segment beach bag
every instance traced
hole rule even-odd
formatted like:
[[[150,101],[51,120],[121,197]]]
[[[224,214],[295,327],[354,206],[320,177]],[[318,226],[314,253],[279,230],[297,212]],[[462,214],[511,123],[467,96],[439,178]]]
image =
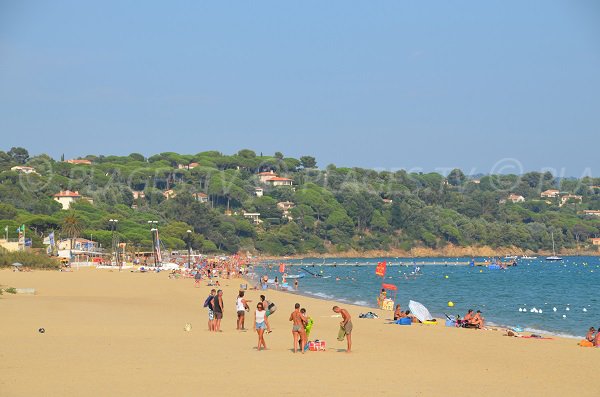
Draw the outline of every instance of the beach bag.
[[[316,340],[314,341],[310,341],[308,344],[308,350],[313,351],[325,351],[326,349],[326,342],[324,341]]]
[[[213,296],[211,295],[207,297],[203,305],[204,308],[208,308],[207,307],[212,310],[213,308],[212,304]]]
[[[277,309],[275,304],[274,303],[270,303],[268,306],[268,311],[269,309],[270,314],[273,314],[276,310]]]

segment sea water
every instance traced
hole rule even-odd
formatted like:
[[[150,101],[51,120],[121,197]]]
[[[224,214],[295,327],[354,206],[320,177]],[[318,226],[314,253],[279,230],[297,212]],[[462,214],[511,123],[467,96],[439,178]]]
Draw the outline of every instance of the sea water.
[[[591,326],[600,327],[600,301],[598,296],[600,281],[600,257],[565,257],[561,262],[547,262],[543,258],[532,260],[518,260],[518,265],[504,270],[491,270],[485,267],[473,267],[462,265],[469,262],[472,258],[377,258],[373,259],[345,258],[286,260],[286,273],[291,274],[306,274],[300,279],[297,293],[375,308],[382,283],[397,285],[397,292],[389,291],[388,295],[406,311],[409,299],[424,304],[435,317],[444,318],[444,314],[464,316],[468,309],[481,310],[488,324],[521,328],[533,332],[546,332],[558,335],[578,337],[583,336]],[[281,275],[278,262],[255,267],[256,275],[267,274],[273,279],[277,275],[281,283]],[[383,260],[388,264],[384,279],[375,275],[375,265]],[[421,267],[420,275],[415,275],[415,265]],[[301,269],[302,268],[321,277],[316,277]],[[294,280],[290,279],[287,283],[293,287]],[[450,301],[454,303],[453,307],[447,306]]]

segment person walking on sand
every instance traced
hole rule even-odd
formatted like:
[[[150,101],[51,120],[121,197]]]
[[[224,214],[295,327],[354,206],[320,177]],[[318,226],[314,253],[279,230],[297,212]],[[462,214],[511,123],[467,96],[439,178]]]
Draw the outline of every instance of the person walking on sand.
[[[347,353],[350,353],[352,344],[351,335],[353,327],[351,320],[351,316],[347,310],[339,307],[335,306],[331,309],[336,313],[341,314],[343,319],[340,323],[340,330],[338,334],[338,341],[343,341],[345,335],[347,342]]]
[[[258,336],[258,343],[257,350],[260,351],[262,346],[266,351],[267,347],[264,338],[265,328],[269,334],[271,332],[269,323],[265,308],[262,302],[259,302],[256,309],[253,329],[257,332]]]
[[[220,328],[221,325],[221,321],[223,317],[223,308],[224,308],[222,296],[224,291],[218,290],[216,295],[213,300],[213,309],[215,318],[214,329],[215,332],[222,332]]]
[[[296,302],[295,306],[295,310],[291,314],[289,320],[293,322],[292,332],[293,336],[293,350],[296,354],[299,344],[299,339],[301,343],[300,345],[304,346],[306,343],[305,323],[304,318],[300,311],[300,304]],[[303,348],[300,352],[304,353]]]
[[[244,299],[244,291],[240,291],[236,301],[237,321],[237,330],[245,331],[244,325],[245,317],[245,313],[249,308],[248,303],[252,301]]]

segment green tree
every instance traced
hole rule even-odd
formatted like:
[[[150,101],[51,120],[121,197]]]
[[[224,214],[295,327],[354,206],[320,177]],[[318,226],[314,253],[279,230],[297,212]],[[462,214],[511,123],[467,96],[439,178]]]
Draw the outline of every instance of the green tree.
[[[303,156],[301,157],[300,158],[300,162],[303,168],[308,169],[317,167],[317,163],[315,157],[309,156]]]
[[[74,245],[74,241],[81,233],[84,227],[83,223],[78,216],[77,216],[72,212],[63,218],[61,228],[62,233],[70,239],[71,249],[73,249]]]

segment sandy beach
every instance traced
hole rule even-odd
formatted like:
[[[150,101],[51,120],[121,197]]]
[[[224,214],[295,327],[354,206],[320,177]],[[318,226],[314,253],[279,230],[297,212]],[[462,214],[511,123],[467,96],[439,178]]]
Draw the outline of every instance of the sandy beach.
[[[373,395],[450,396],[462,394],[493,396],[600,396],[600,379],[597,375],[600,353],[597,349],[578,347],[573,339],[532,340],[504,337],[501,332],[448,328],[441,325],[398,326],[386,324],[391,312],[376,311],[380,319],[359,319],[358,314],[373,309],[341,304],[354,316],[353,353],[345,354],[345,342],[336,341],[339,320],[331,310],[333,302],[274,291],[267,291],[267,297],[278,305],[278,311],[270,317],[273,332],[266,336],[267,351],[256,351],[257,334],[252,331],[252,313],[261,291],[247,291],[246,298],[253,300],[251,312],[246,321],[247,332],[236,331],[234,302],[242,279],[223,280],[225,310],[221,334],[207,332],[207,314],[202,304],[210,289],[205,282],[197,289],[192,279],[169,279],[167,272],[146,274],[92,269],[82,269],[69,273],[42,271],[15,273],[8,270],[0,270],[0,285],[20,288],[36,288],[36,296],[3,294],[0,298],[0,340],[0,395],[4,397],[29,396],[144,396],[241,395]],[[326,340],[327,352],[292,353],[291,327],[288,318],[295,302],[300,302],[315,322],[310,338]],[[186,323],[193,324],[190,332],[183,331]]]

